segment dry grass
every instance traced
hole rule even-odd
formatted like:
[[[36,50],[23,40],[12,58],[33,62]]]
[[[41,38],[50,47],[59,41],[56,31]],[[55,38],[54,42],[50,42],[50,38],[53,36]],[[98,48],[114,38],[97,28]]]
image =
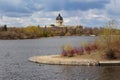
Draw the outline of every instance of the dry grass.
[[[91,50],[93,48],[90,46],[94,44],[89,44],[88,48],[89,47],[90,48],[90,54],[87,53],[89,52],[85,50],[85,49],[87,47],[83,47],[84,49],[85,51],[84,52],[83,54],[79,55],[73,52],[75,51],[72,51],[72,48],[69,48],[67,45],[67,49],[70,49],[69,51],[71,55],[71,51],[72,52],[72,56],[71,57],[67,56],[64,56],[64,55],[60,58],[69,58],[74,59],[72,58],[83,59],[92,59],[100,61],[99,60],[101,61],[106,60],[115,60],[120,59],[120,36],[111,36],[111,41],[110,39],[109,45],[110,45],[108,49],[107,45],[108,46],[105,42],[106,42],[104,38],[105,37],[100,38],[97,40],[95,41],[97,42],[93,43],[97,45],[97,49],[93,50]]]
[[[106,38],[104,37],[99,38],[99,40],[96,41],[97,45],[98,45],[99,49],[98,51],[100,52],[100,54],[102,54],[104,59],[120,59],[120,36],[118,35],[115,36],[115,35],[114,36],[112,35],[112,36],[111,35],[109,40],[106,40]],[[108,42],[109,41],[109,42]],[[108,44],[109,43],[109,44]]]
[[[61,56],[57,56],[55,57],[66,59],[64,58],[68,59],[66,58],[75,59],[88,59],[99,60],[97,61],[102,60],[107,60],[103,57],[104,53],[105,52],[100,51],[102,52],[96,51],[94,52],[91,53],[93,54],[89,54],[79,55],[74,55],[73,57]]]

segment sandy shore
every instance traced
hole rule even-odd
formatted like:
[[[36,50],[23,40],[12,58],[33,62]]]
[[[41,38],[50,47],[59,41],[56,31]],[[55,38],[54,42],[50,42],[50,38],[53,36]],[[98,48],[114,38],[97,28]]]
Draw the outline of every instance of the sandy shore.
[[[92,65],[90,66],[94,65],[98,65],[98,61],[97,60],[87,59],[80,59],[72,57],[68,58],[70,57],[65,57],[65,58],[58,55],[51,55],[47,56],[36,56],[29,58],[29,62],[30,61],[38,63],[47,64],[60,65],[85,65],[87,66]]]
[[[77,65],[86,66],[90,66],[105,65],[120,65],[120,60],[106,60],[102,61],[94,59],[95,58],[91,59],[92,58],[89,59],[77,57],[62,57],[59,55],[49,55],[45,56],[37,56],[31,57],[30,56],[29,61],[42,64],[46,64],[59,65]]]

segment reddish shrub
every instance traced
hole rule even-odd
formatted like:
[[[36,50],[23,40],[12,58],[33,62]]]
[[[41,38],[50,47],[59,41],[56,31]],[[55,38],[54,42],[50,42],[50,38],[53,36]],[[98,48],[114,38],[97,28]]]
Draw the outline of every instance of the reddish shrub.
[[[67,56],[67,53],[64,49],[61,54],[63,56]]]
[[[87,47],[86,45],[85,50],[89,55],[91,52],[91,48],[88,46]]]
[[[74,50],[73,48],[70,52],[70,53],[75,54],[76,52],[75,48]]]
[[[90,49],[92,50],[90,51],[94,51],[99,48],[98,47],[96,44],[95,44],[91,44]]]
[[[68,51],[63,50],[61,54],[63,56],[71,57],[74,56],[75,53],[74,50]]]
[[[71,49],[68,50],[67,46],[66,49],[63,49],[62,56],[66,56],[71,57],[75,55],[75,54],[79,55],[83,55],[85,51],[89,54],[92,52],[90,51],[94,51],[99,48],[98,47],[95,43],[93,44],[88,45],[90,46],[80,47],[75,47]]]
[[[73,50],[69,51],[67,53],[68,58],[69,57],[73,57],[75,53],[74,52]]]
[[[76,55],[78,52],[78,48],[76,46],[73,50]]]
[[[84,48],[80,47],[82,48],[78,48],[78,53],[79,55],[83,55],[84,53]]]

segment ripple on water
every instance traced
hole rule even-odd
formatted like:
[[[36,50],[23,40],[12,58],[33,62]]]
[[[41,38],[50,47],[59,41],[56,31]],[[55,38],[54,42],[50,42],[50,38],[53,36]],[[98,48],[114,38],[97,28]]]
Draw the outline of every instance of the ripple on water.
[[[76,66],[52,65],[37,64],[29,62],[27,59],[30,57],[40,55],[47,55],[59,53],[61,50],[61,45],[62,45],[69,42],[70,43],[74,44],[72,45],[77,45],[77,46],[84,41],[93,41],[94,38],[92,37],[63,37],[61,38],[45,38],[41,39],[23,40],[0,40],[0,80],[119,80],[120,78],[119,73],[120,75],[120,67],[118,66],[104,66],[100,67],[92,66]]]

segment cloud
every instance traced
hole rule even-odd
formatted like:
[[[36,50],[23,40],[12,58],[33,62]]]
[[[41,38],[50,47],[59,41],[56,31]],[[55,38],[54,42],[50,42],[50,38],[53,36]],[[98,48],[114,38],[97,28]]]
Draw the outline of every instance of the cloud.
[[[95,1],[91,0],[83,1],[84,0],[79,1],[69,0],[28,0],[30,1],[26,0],[0,0],[0,11],[2,14],[11,17],[9,16],[14,17],[15,15],[15,17],[19,16],[17,17],[21,16],[19,17],[25,16],[29,16],[33,13],[37,11],[55,11],[68,10],[66,11],[71,10],[84,10],[82,11],[86,10],[98,8],[99,9],[104,8],[105,4],[109,2],[107,1],[102,1],[104,0],[98,1],[100,0]]]
[[[106,13],[111,20],[115,20],[117,23],[120,29],[120,9],[119,11],[120,5],[120,0],[110,0],[110,1],[107,5],[106,3],[105,9]]]
[[[100,11],[96,9],[90,9],[92,10],[84,11],[79,10],[75,11],[77,10],[73,11],[67,11],[63,10],[58,12],[63,16],[64,20],[64,24],[67,25],[78,25],[93,26],[98,26],[102,25],[101,22],[103,22],[105,20],[107,21],[108,20],[106,15],[105,12],[104,14],[102,10]],[[38,12],[34,12],[29,18],[27,17],[10,17],[4,16],[1,21],[5,23],[8,23],[9,26],[15,25],[20,26],[34,25],[38,25],[38,23],[41,27],[42,26],[53,24],[55,23],[56,15],[57,17],[58,13],[57,11],[43,12],[45,11],[40,11]],[[76,13],[78,14],[75,14]],[[17,25],[18,24],[20,25]]]
[[[59,12],[63,16],[64,20],[64,24],[67,25],[77,25],[94,26],[100,26],[105,24],[103,23],[105,23],[111,19],[118,19],[116,20],[120,21],[120,10],[119,12],[120,4],[119,6],[120,2],[119,0],[83,0],[0,0],[0,24],[6,24],[9,26],[21,26],[34,25],[38,25],[38,24],[42,26],[51,24],[55,23],[55,19]],[[114,2],[115,1],[117,2]]]
[[[120,9],[119,11],[120,5],[120,0],[111,0],[109,4],[106,5],[106,10],[108,13],[109,14],[115,16],[120,16]]]
[[[36,11],[38,11],[42,9],[43,7],[43,6],[39,4],[39,6],[36,2],[34,5],[32,0],[27,1],[29,0],[0,0],[0,10],[1,14],[6,16],[13,17],[23,17],[21,16],[25,17],[23,16],[29,16]]]
[[[100,26],[101,26],[105,24],[105,22],[106,24],[108,20],[109,22],[110,18],[107,16],[106,12],[102,11],[104,10],[91,9],[87,11],[80,11],[82,10],[75,11],[77,14],[74,13],[74,11],[67,11],[63,12],[64,14],[62,15],[69,15],[70,13],[70,16],[63,16],[65,17],[64,21],[65,19],[65,24],[68,25],[77,25],[92,26],[97,26],[95,27]]]
[[[8,12],[23,13],[29,13],[27,14],[32,13],[35,11],[45,10],[46,11],[50,10],[51,12],[51,10],[55,11],[66,10],[79,10],[77,9],[81,10],[85,10],[93,8],[102,8],[104,7],[104,3],[105,4],[109,1],[102,1],[104,0],[98,1],[100,0],[95,1],[91,0],[84,1],[84,0],[79,1],[77,0],[73,1],[75,0],[66,0],[68,1],[64,0],[28,0],[30,1],[26,0],[0,0],[0,11],[2,12],[6,12],[10,13]]]
[[[17,17],[13,16],[15,17],[7,16],[2,16],[2,18],[0,20],[0,24],[5,25],[3,24],[7,24],[7,25],[12,27],[15,26],[21,27],[22,25],[22,27],[30,25],[36,25],[40,24],[38,25],[43,26],[53,24],[55,23],[55,19],[58,14],[58,12],[54,11],[56,12],[46,12],[40,11],[38,12],[34,12],[31,16],[27,17],[28,16],[21,17],[15,16]]]
[[[80,1],[76,0],[75,1],[73,0],[51,0],[47,1],[49,0],[45,1],[47,0],[42,1],[44,0],[39,1],[45,5],[45,10],[55,11],[64,10],[87,10],[97,8],[99,9],[104,8],[105,4],[109,2],[108,0],[103,1],[105,0],[95,0],[97,1],[89,0],[91,1],[87,0],[88,1],[80,0],[82,1],[78,0]]]

